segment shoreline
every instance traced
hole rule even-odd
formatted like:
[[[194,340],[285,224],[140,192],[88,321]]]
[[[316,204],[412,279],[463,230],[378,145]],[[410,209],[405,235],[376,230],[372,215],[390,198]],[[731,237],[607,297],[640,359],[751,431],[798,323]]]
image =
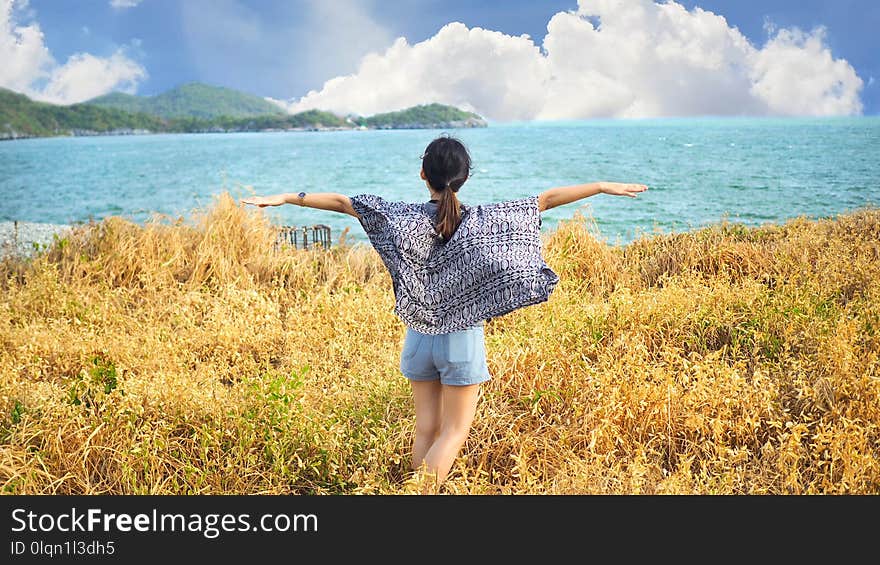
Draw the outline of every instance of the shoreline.
[[[6,220],[0,222],[0,257],[11,255],[27,256],[37,251],[39,246],[47,246],[53,242],[55,235],[60,235],[72,228],[72,225]]]
[[[132,129],[128,128],[106,131],[84,130],[69,130],[52,135],[30,135],[12,131],[0,131],[0,141],[11,141],[31,139],[73,138],[86,137],[123,137],[132,136],[204,134],[268,133],[297,133],[306,132],[315,133],[349,131],[423,130],[440,129],[479,129],[489,127],[487,122],[466,121],[446,122],[434,124],[405,124],[401,125],[372,127],[364,126],[323,126],[319,125],[303,127],[257,129],[216,127],[191,131],[157,131],[142,129]]]

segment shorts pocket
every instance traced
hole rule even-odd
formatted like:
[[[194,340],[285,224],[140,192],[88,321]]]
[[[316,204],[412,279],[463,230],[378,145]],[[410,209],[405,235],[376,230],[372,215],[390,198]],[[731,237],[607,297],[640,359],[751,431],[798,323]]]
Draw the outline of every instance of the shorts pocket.
[[[447,360],[451,363],[462,363],[469,362],[473,359],[475,350],[474,341],[475,337],[471,331],[466,330],[448,334],[448,351]]]
[[[422,339],[424,335],[410,331],[407,331],[405,336],[401,354],[401,358],[404,360],[410,360],[415,356],[417,352]]]

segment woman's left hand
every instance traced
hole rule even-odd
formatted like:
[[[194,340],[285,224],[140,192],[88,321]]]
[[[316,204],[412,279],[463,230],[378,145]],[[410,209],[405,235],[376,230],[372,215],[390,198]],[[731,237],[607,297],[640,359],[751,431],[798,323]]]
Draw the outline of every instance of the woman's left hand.
[[[600,189],[602,193],[611,195],[624,196],[635,198],[637,194],[648,189],[647,185],[641,184],[607,182],[603,182]]]

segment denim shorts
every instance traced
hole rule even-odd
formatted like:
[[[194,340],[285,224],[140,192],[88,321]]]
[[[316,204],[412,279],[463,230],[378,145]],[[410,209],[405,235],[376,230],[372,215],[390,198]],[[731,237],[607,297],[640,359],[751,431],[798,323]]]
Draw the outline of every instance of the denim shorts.
[[[434,335],[424,334],[407,328],[401,355],[400,369],[404,376],[413,381],[426,381],[439,380],[441,384],[462,386],[476,384],[488,381],[491,377],[487,364],[483,324],[451,333]]]

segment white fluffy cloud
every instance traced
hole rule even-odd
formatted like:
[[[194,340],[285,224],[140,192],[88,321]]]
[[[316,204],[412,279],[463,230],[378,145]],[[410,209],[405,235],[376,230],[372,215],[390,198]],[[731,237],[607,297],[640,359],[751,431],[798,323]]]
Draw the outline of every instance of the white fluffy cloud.
[[[140,4],[142,0],[110,0],[110,5],[114,8],[121,9],[132,8]]]
[[[138,83],[146,74],[142,67],[129,59],[122,52],[118,51],[108,58],[96,57],[90,54],[74,54],[64,65],[54,67],[45,86],[39,93],[39,98],[53,103],[64,104],[87,100],[114,90],[133,93]]]
[[[863,84],[848,61],[832,58],[822,27],[807,33],[797,29],[770,29],[767,42],[759,49],[721,16],[697,7],[690,11],[674,1],[659,3],[649,0],[580,0],[577,11],[556,13],[551,19],[541,47],[526,36],[515,36],[456,23],[447,24],[435,36],[414,45],[399,37],[385,52],[365,55],[355,73],[330,79],[321,88],[287,104],[291,112],[314,108],[366,115],[432,101],[468,108],[495,120],[708,115],[820,115],[861,114],[860,94]]]
[[[863,83],[854,70],[845,60],[834,59],[824,43],[824,29],[820,28],[811,34],[806,34],[799,30],[781,30],[754,57],[749,76],[753,81],[751,92],[766,103],[771,112],[787,114],[843,115],[861,113],[862,105],[859,96]]]
[[[127,57],[121,48],[109,57],[99,57],[86,53],[73,54],[64,64],[59,64],[50,53],[44,42],[43,34],[36,22],[21,26],[16,20],[16,11],[27,3],[10,0],[0,0],[0,59],[3,63],[0,67],[0,86],[26,94],[35,99],[61,104],[75,103],[116,90],[133,92],[139,82],[146,77],[146,71],[142,66]]]
[[[495,115],[507,118],[528,118],[533,108],[542,104],[546,66],[538,48],[527,37],[511,37],[501,33],[477,28],[469,29],[457,22],[443,27],[432,39],[410,46],[404,38],[398,38],[384,54],[368,54],[363,58],[356,74],[334,78],[326,82],[320,92],[312,92],[291,106],[291,112],[314,107],[345,113],[369,114],[434,101],[485,111],[490,108]]]

